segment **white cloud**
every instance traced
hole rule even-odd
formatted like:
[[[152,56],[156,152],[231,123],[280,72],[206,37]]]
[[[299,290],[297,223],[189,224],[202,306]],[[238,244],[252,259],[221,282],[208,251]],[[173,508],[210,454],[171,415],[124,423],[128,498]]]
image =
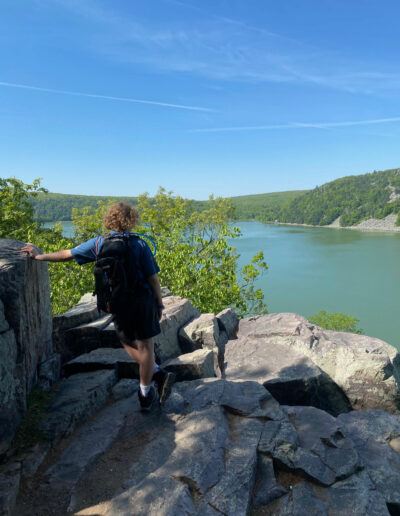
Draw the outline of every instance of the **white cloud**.
[[[390,123],[400,122],[400,117],[393,117],[389,118],[385,118],[365,120],[355,121],[325,122],[309,123],[295,122],[284,124],[249,126],[241,126],[195,129],[188,132],[195,132],[199,133],[204,132],[229,132],[252,131],[257,131],[281,129],[290,129],[309,128],[322,129],[329,128],[353,126],[368,125]]]
[[[83,44],[111,59],[140,65],[157,72],[190,74],[215,80],[258,83],[268,82],[306,84],[355,93],[374,93],[387,90],[397,90],[400,86],[400,68],[384,70],[382,63],[366,63],[311,47],[302,42],[250,24],[243,21],[216,15],[198,6],[175,0],[166,0],[170,5],[168,25],[149,16],[133,14],[134,4],[130,4],[129,14],[119,13],[110,2],[97,0],[40,0],[41,4],[45,3],[67,9],[88,22],[88,29],[85,34]],[[197,11],[197,16],[191,19],[177,15],[189,10]]]
[[[159,101],[138,99],[126,97],[120,97],[114,96],[80,92],[69,91],[56,89],[32,86],[32,85],[19,84],[7,82],[0,82],[0,87],[6,87],[30,90],[58,94],[92,98],[97,99],[109,100],[123,102],[145,104],[186,110],[210,112],[214,110],[202,107],[183,105],[164,102]]]

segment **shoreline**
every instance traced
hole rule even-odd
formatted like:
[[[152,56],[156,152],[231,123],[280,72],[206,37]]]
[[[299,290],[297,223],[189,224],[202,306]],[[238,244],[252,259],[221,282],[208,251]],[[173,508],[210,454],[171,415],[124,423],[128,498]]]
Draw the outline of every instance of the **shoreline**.
[[[367,219],[359,223],[359,225],[342,227],[337,219],[329,225],[315,225],[300,223],[295,223],[272,221],[262,221],[255,219],[240,220],[230,221],[234,223],[247,222],[260,222],[266,224],[277,225],[292,226],[316,228],[342,229],[347,230],[353,230],[365,232],[392,233],[400,233],[400,226],[395,226],[395,222],[398,216],[392,214],[383,219]],[[47,221],[43,225],[52,225],[58,222],[72,224],[72,221],[61,221],[51,222]]]
[[[365,232],[394,233],[400,233],[400,226],[395,226],[395,222],[397,218],[397,215],[389,215],[383,219],[367,219],[354,226],[348,226],[344,227],[339,225],[338,218],[332,223],[328,225],[315,225],[300,223],[295,223],[272,221],[264,222],[268,224],[294,226],[316,228],[342,229],[347,230],[353,230]]]

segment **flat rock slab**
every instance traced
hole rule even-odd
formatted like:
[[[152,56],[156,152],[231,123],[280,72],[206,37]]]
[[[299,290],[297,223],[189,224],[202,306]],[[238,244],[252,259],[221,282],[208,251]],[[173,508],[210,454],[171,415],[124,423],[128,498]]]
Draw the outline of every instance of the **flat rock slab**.
[[[161,367],[176,374],[177,381],[181,381],[194,380],[202,378],[215,377],[214,366],[215,359],[213,350],[200,349],[190,353],[181,355],[164,363]]]
[[[115,370],[105,370],[76,374],[63,381],[60,390],[46,410],[47,414],[44,420],[40,425],[40,429],[50,440],[55,441],[72,433],[75,429],[86,421],[106,403],[110,395],[110,389],[117,381],[117,374]]]
[[[341,412],[347,412],[350,408],[346,398],[337,385],[318,367],[306,356],[277,342],[273,339],[269,339],[246,337],[240,337],[239,339],[228,341],[225,351],[225,378],[229,380],[247,380],[256,381],[265,386],[280,403],[294,405],[311,405],[328,411],[336,415]]]
[[[288,347],[288,354],[295,351],[310,359],[334,381],[345,394],[350,404],[353,409],[362,410],[378,408],[394,413],[400,408],[399,384],[400,374],[400,356],[398,350],[381,340],[362,335],[324,330],[311,324],[302,316],[291,313],[280,313],[254,317],[240,321],[239,328],[239,336],[243,338],[259,339],[265,342],[282,345]]]
[[[64,489],[69,489],[78,483],[80,479],[83,475],[96,460],[107,451],[117,437],[120,430],[127,416],[135,410],[139,410],[139,403],[137,398],[131,398],[126,400],[122,400],[108,407],[96,416],[96,418],[80,430],[71,444],[64,452],[61,457],[51,469],[47,471],[51,483]]]
[[[108,369],[113,369],[117,371],[118,378],[139,378],[139,366],[128,354],[124,348],[115,349],[113,348],[99,348],[91,352],[81,355],[65,364],[64,363],[63,370],[64,374],[68,376],[79,373],[101,370]]]

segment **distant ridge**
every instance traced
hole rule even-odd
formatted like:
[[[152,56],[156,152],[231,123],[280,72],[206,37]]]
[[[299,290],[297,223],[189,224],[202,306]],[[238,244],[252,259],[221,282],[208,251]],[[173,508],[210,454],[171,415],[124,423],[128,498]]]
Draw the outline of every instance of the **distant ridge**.
[[[311,190],[302,190],[278,192],[231,197],[235,212],[235,221],[258,220],[264,222],[277,222],[326,226],[338,221],[341,227],[354,226],[369,218],[382,219],[390,215],[397,215],[396,225],[400,226],[400,169],[389,170],[345,177],[326,183]],[[35,215],[38,220],[49,222],[71,220],[71,213],[73,208],[81,209],[86,206],[97,207],[97,201],[122,200],[133,205],[137,205],[137,197],[101,196],[73,195],[67,194],[50,193],[42,194],[32,200],[35,210]],[[193,209],[200,210],[207,209],[208,201],[192,201]]]
[[[49,193],[45,194],[40,194],[32,200],[35,211],[35,219],[45,222],[66,221],[71,220],[72,208],[82,209],[86,206],[96,208],[100,200],[106,203],[110,200],[121,200],[133,205],[137,205],[137,197],[105,196],[95,196],[54,193]],[[232,203],[235,208],[235,220],[274,220],[282,207],[294,199],[299,195],[308,191],[306,190],[291,191],[249,195],[232,197]],[[193,209],[200,211],[206,209],[208,205],[208,201],[202,201],[192,200]]]

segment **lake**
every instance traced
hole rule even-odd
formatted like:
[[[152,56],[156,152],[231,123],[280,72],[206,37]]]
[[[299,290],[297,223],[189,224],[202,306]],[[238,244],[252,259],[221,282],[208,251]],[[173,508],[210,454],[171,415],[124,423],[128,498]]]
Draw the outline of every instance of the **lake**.
[[[251,222],[237,223],[244,234],[231,242],[240,255],[239,265],[247,264],[254,254],[262,250],[270,269],[259,279],[258,286],[263,290],[269,313],[278,312],[295,312],[308,317],[323,309],[329,312],[342,312],[355,316],[360,320],[359,327],[368,335],[380,338],[400,349],[400,325],[399,308],[400,286],[400,234],[367,232],[341,229],[297,227]],[[63,223],[66,236],[72,232],[72,223]]]

